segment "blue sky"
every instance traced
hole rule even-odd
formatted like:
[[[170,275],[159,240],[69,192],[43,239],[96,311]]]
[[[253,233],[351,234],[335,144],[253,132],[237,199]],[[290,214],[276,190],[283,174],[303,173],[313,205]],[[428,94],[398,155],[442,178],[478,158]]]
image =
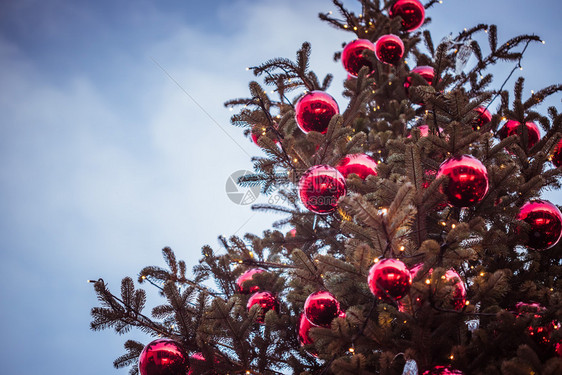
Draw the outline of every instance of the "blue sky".
[[[292,57],[304,40],[312,42],[312,67],[322,76],[330,71],[336,75],[330,91],[346,107],[340,95],[344,71],[331,57],[351,37],[317,21],[316,13],[333,9],[329,1],[207,1],[53,1],[24,0],[0,2],[0,206],[2,210],[0,233],[1,255],[0,322],[3,334],[0,351],[3,372],[21,375],[79,373],[83,375],[123,373],[112,368],[112,360],[123,352],[122,344],[128,337],[149,341],[137,333],[122,338],[109,331],[89,332],[89,309],[96,304],[95,295],[85,279],[103,277],[117,292],[122,275],[135,276],[144,265],[162,265],[160,248],[172,245],[178,256],[194,266],[203,244],[217,245],[216,236],[259,232],[280,217],[252,213],[248,206],[236,206],[224,193],[227,177],[236,170],[252,168],[248,157],[261,152],[235,128],[228,125],[231,113],[221,105],[227,99],[247,95],[247,82],[254,77],[244,68],[275,56]],[[562,10],[558,1],[527,2],[523,1],[446,1],[429,12],[434,40],[480,22],[497,22],[501,41],[518,33],[534,32],[546,39],[546,44],[530,46],[523,63],[527,91],[562,81],[559,69],[561,33],[558,17]],[[156,64],[160,64],[211,116],[207,116]],[[512,65],[503,65],[495,80],[502,82]],[[560,108],[560,95],[548,102]],[[560,205],[560,192],[549,197]],[[221,128],[237,141],[232,141]]]

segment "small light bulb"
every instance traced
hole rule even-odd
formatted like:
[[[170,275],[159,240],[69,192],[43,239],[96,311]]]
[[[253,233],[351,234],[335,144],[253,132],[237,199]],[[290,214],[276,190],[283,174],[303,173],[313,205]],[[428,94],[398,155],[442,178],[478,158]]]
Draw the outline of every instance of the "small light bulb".
[[[456,226],[457,225],[453,223],[451,226],[453,230]]]
[[[543,40],[540,42],[543,44],[547,43]]]
[[[347,350],[351,353],[354,353],[355,349],[354,351],[354,348],[350,348]]]
[[[249,71],[251,69],[248,67],[246,67],[246,71]]]
[[[425,282],[425,283],[429,285],[431,282],[431,280],[430,279],[426,279]]]
[[[402,245],[400,248],[400,251],[404,251],[405,249],[404,245],[403,247]]]
[[[375,260],[372,262],[377,263],[379,262],[379,258],[378,257],[373,259]]]
[[[480,276],[482,277],[485,276],[485,272],[480,272]]]

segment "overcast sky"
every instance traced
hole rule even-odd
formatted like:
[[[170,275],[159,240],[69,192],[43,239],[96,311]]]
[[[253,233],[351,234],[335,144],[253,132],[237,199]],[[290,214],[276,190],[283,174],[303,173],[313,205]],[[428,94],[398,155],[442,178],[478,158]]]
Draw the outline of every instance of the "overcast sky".
[[[345,73],[331,56],[354,35],[339,32],[317,20],[317,12],[334,10],[328,0],[248,1],[65,1],[14,0],[0,2],[0,205],[2,210],[0,232],[1,255],[0,320],[2,335],[0,346],[1,373],[20,375],[53,374],[126,374],[126,370],[113,370],[112,361],[123,352],[122,344],[128,337],[150,341],[137,333],[121,338],[111,331],[89,332],[89,309],[97,303],[89,279],[104,278],[117,293],[122,276],[136,276],[144,265],[162,265],[160,248],[170,246],[192,266],[199,259],[201,245],[210,244],[217,248],[216,236],[260,232],[280,217],[253,213],[248,206],[234,205],[225,194],[225,183],[231,172],[251,168],[250,156],[260,154],[259,149],[228,123],[231,113],[221,104],[228,99],[247,96],[247,83],[254,77],[244,68],[277,56],[292,58],[304,40],[312,43],[312,67],[321,77],[331,71],[336,77],[329,92],[340,100],[340,108],[346,108],[340,94]],[[523,62],[527,91],[562,81],[560,70],[561,29],[559,19],[562,9],[560,1],[479,0],[467,1],[449,0],[429,11],[435,41],[478,23],[498,23],[501,42],[518,33],[537,33],[547,42],[530,46]],[[499,86],[513,65],[503,65],[495,79]],[[548,102],[560,107],[560,95]],[[181,85],[182,90],[169,78],[168,74]]]

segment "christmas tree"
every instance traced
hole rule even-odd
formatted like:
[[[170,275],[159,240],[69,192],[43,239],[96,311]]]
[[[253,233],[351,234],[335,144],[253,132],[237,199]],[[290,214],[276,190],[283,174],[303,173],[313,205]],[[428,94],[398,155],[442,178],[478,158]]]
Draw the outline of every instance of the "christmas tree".
[[[495,25],[480,24],[436,43],[427,29],[418,29],[431,21],[425,14],[438,0],[360,1],[361,14],[352,13],[339,0],[333,0],[339,14],[321,13],[319,18],[356,38],[334,54],[349,75],[342,88],[348,104],[344,111],[328,92],[333,76],[319,77],[309,67],[311,46],[304,42],[294,59],[276,58],[250,68],[259,80],[249,83],[250,96],[225,102],[226,107],[239,109],[231,120],[266,153],[253,159],[255,173],[239,178],[241,186],[260,186],[263,193],[282,197],[283,204],[256,204],[253,209],[285,215],[261,236],[219,237],[224,249],[219,252],[206,245],[189,278],[186,261],[178,260],[170,247],[163,250],[166,267],[150,266],[141,270],[137,282],[157,288],[164,302],[145,313],[146,293],[129,277],[123,279],[119,297],[101,280],[93,281],[101,306],[92,308],[92,330],[114,328],[119,334],[136,327],[153,337],[151,342],[126,341],[126,352],[113,363],[118,368],[131,366],[131,375],[183,374],[562,374],[562,244],[562,215],[555,203],[540,199],[546,189],[559,189],[562,172],[562,115],[552,106],[545,117],[536,107],[547,97],[562,90],[562,85],[553,85],[524,96],[524,78],[509,82],[530,44],[543,42],[537,35],[522,35],[500,42]],[[489,71],[497,63],[506,65],[509,74],[496,82]]]

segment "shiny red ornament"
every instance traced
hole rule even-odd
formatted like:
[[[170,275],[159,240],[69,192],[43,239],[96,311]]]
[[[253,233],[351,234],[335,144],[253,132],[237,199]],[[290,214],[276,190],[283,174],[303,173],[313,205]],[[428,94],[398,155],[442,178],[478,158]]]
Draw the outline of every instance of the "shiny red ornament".
[[[263,135],[265,135],[265,132],[261,134],[254,134],[252,131],[251,136],[251,138],[254,143],[255,144],[260,147],[261,147],[258,142],[258,139]],[[273,138],[274,142],[278,144],[279,143],[278,139]]]
[[[408,292],[412,283],[412,277],[410,272],[406,266],[402,261],[395,259],[386,259],[376,263],[371,267],[368,278],[368,284],[372,293],[377,297],[388,301],[393,300],[397,300],[403,298]]]
[[[453,284],[453,288],[450,295],[450,299],[452,307],[456,310],[462,310],[466,303],[466,299],[467,293],[465,285],[460,276],[455,270],[449,269],[445,274],[445,282],[448,283]]]
[[[446,303],[452,306],[456,311],[462,310],[466,304],[467,291],[465,285],[460,276],[454,269],[450,269],[445,272],[442,278],[443,282],[450,285],[452,284],[452,289],[448,294]],[[413,279],[415,279],[418,272],[423,268],[423,262],[411,268],[410,271]],[[427,278],[430,279],[433,272],[433,268],[428,270]],[[416,302],[420,302],[419,298]]]
[[[416,67],[410,71],[411,74],[415,73],[419,75],[426,80],[427,84],[431,86],[434,78],[435,73],[433,67],[429,66],[419,66],[417,67]],[[405,80],[404,85],[405,90],[407,95],[412,82],[412,78],[411,75],[408,75]]]
[[[266,272],[261,269],[249,269],[242,274],[236,279],[236,283],[238,287],[239,292],[244,294],[248,294],[258,292],[260,289],[260,287],[256,285],[248,286],[244,286],[245,282],[252,280],[255,274]]]
[[[326,132],[330,121],[333,116],[339,113],[339,108],[337,103],[333,97],[322,91],[315,90],[309,92],[300,98],[296,104],[295,109],[295,115],[296,121],[300,129],[305,133],[312,131],[316,131],[322,133]]]
[[[473,120],[472,125],[473,130],[478,130],[491,121],[492,117],[491,113],[484,107],[480,106],[472,110],[478,113],[477,117]]]
[[[276,296],[269,292],[266,291],[262,292],[258,292],[252,295],[248,300],[247,305],[247,309],[250,310],[252,306],[257,305],[261,306],[261,310],[256,319],[259,323],[264,323],[266,313],[271,310],[278,312],[279,310],[279,303]]]
[[[550,157],[551,162],[555,165],[554,166],[558,167],[562,166],[562,138],[557,144],[554,149],[552,154]]]
[[[347,44],[342,51],[342,63],[346,71],[353,77],[357,77],[361,68],[366,65],[369,69],[371,75],[374,72],[375,64],[363,55],[366,50],[375,51],[375,45],[370,41],[366,39],[357,39]]]
[[[375,46],[375,54],[379,61],[383,63],[388,64],[396,65],[404,55],[404,45],[401,39],[397,36],[393,34],[387,34],[382,36],[376,41]]]
[[[356,174],[359,178],[364,179],[370,175],[376,176],[377,174],[376,167],[377,169],[377,163],[372,158],[365,154],[361,153],[359,154],[350,154],[341,159],[339,163],[336,165],[336,169],[346,178],[351,174]]]
[[[518,219],[524,221],[529,224],[531,228],[528,233],[528,239],[525,245],[532,249],[541,251],[551,248],[558,243],[562,235],[562,215],[559,209],[553,204],[545,200],[535,200],[524,204],[521,208]]]
[[[545,325],[536,325],[536,319],[541,319],[541,314],[545,312],[546,308],[537,303],[528,303],[518,302],[515,307],[517,314],[517,318],[523,317],[527,315],[533,314],[534,321],[527,328],[527,334],[534,339],[537,343],[545,345],[551,345],[551,348],[555,351],[557,355],[561,355],[560,350],[561,342],[553,342],[551,335],[562,327],[561,323],[554,320]]]
[[[299,342],[301,346],[309,345],[313,344],[313,341],[309,334],[310,329],[315,326],[309,322],[304,313],[300,315],[299,322],[299,329],[298,334]],[[317,357],[318,353],[313,349],[309,347],[306,351],[312,356]]]
[[[339,316],[340,312],[340,305],[334,295],[327,291],[318,291],[309,295],[304,304],[304,313],[309,322],[314,326],[329,327],[333,319]]]
[[[433,368],[424,372],[423,375],[463,375],[463,372],[459,370],[453,369],[448,366],[434,366]]]
[[[421,138],[422,137],[427,137],[430,133],[430,129],[428,125],[421,125],[416,127],[419,129]],[[439,133],[442,133],[443,131],[443,130],[440,126],[439,129]],[[410,133],[407,138],[412,138],[412,136]]]
[[[463,155],[450,158],[443,162],[440,167],[436,179],[444,175],[450,177],[446,188],[442,187],[442,191],[447,197],[450,204],[456,207],[471,207],[478,203],[486,194],[488,190],[488,176],[486,167],[477,159],[469,155]]]
[[[296,228],[295,228],[291,229],[291,230],[287,232],[286,237],[289,238],[295,238],[297,233]]]
[[[139,356],[138,367],[140,375],[183,375],[187,373],[189,368],[188,355],[181,345],[175,341],[170,339],[157,339],[146,345]]]
[[[190,369],[187,375],[198,375],[202,374],[211,375],[216,375],[216,372],[210,372],[207,361],[203,354],[199,352],[196,352],[189,357]],[[215,358],[214,364],[218,364],[220,362]]]
[[[521,124],[517,121],[513,120],[508,120],[504,125],[499,131],[498,134],[499,138],[503,140],[503,139],[508,137],[512,135],[519,135],[520,133],[519,128]],[[527,148],[530,149],[540,140],[540,133],[538,127],[535,123],[531,122],[526,122],[526,127],[528,135],[528,139]]]
[[[389,16],[392,18],[399,16],[402,18],[402,25],[404,29],[409,32],[413,31],[420,27],[424,23],[425,17],[425,9],[421,2],[417,0],[397,0],[389,9]]]
[[[309,168],[301,178],[299,182],[299,192],[300,198],[305,207],[311,211],[318,214],[328,214],[335,211],[339,198],[345,195],[347,191],[345,179],[343,175],[335,168],[327,165],[318,165]]]

